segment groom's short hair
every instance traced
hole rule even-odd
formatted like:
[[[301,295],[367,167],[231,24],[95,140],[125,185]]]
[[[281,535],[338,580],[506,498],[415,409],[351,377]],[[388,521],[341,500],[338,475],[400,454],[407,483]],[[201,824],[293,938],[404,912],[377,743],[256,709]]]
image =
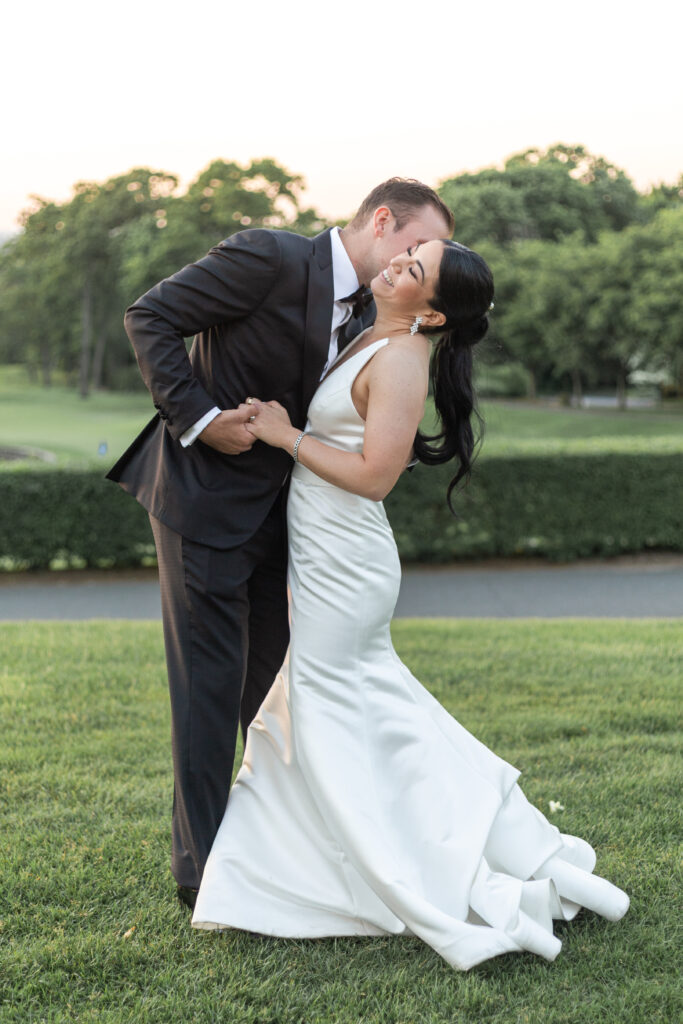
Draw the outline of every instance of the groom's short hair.
[[[379,206],[387,206],[391,211],[395,220],[395,230],[400,230],[415,216],[416,212],[427,205],[431,205],[443,217],[451,234],[454,229],[454,217],[452,212],[433,189],[418,180],[393,177],[375,187],[363,201],[348,226],[352,229],[359,229],[365,225],[370,217]]]

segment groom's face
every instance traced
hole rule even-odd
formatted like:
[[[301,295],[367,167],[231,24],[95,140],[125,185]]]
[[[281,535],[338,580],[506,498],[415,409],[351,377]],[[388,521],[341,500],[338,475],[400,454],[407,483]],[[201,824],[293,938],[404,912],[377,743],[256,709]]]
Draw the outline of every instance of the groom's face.
[[[391,259],[401,253],[434,239],[449,238],[451,234],[449,226],[441,214],[430,204],[429,204],[415,210],[415,214],[396,231],[396,222],[389,210],[380,225],[382,234],[376,234],[372,255],[372,273],[373,277],[388,265]]]

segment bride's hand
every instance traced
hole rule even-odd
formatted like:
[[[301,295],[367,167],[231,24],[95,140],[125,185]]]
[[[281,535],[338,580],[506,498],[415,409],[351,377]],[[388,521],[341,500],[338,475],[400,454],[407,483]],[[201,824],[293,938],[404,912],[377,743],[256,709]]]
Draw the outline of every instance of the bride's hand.
[[[275,401],[263,402],[254,398],[239,409],[246,408],[250,410],[250,420],[245,424],[245,428],[256,438],[272,446],[280,447],[286,444],[292,429],[291,421],[286,409],[279,403]]]

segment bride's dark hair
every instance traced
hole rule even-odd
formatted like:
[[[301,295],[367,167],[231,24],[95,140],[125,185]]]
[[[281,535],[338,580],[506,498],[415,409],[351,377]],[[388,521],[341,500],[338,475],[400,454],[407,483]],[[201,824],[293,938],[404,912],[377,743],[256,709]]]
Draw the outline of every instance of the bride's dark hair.
[[[440,428],[434,435],[426,435],[418,432],[414,446],[416,457],[428,466],[456,460],[458,470],[448,486],[447,501],[452,511],[452,492],[461,479],[469,477],[475,446],[481,438],[483,422],[477,410],[472,380],[473,368],[472,347],[484,337],[488,329],[488,313],[494,294],[493,276],[482,256],[456,242],[445,239],[435,293],[430,303],[433,309],[446,317],[445,323],[433,329],[422,327],[422,333],[441,335],[432,353],[431,374],[434,400]],[[472,424],[473,417],[478,429],[476,437]]]

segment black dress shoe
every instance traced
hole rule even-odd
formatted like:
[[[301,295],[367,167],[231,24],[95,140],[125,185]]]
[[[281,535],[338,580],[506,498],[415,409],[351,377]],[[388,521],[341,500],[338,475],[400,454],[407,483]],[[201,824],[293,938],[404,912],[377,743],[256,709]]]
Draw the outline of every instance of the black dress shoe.
[[[192,910],[194,910],[198,891],[197,889],[181,885],[177,885],[177,896],[180,901]]]

